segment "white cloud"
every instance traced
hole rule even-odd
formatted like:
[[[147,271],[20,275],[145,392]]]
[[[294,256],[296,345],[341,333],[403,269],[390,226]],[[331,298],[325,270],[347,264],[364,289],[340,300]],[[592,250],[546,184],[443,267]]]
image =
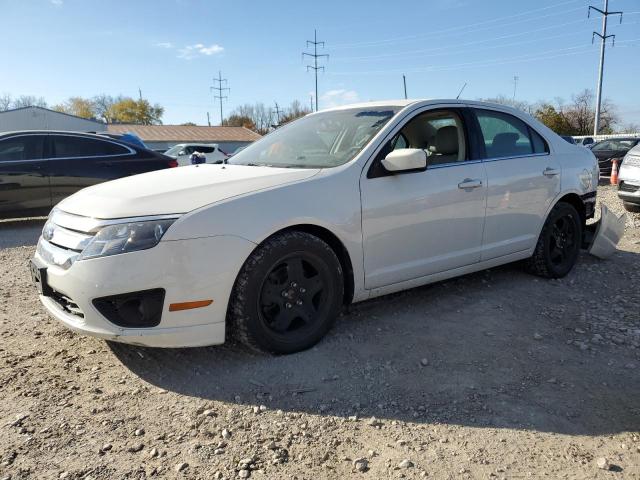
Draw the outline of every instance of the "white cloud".
[[[178,50],[178,58],[181,58],[189,60],[201,56],[209,56],[213,55],[218,54],[224,51],[223,47],[217,44],[213,44],[209,46],[205,46],[202,42],[197,44],[191,45],[185,47]]]
[[[173,44],[170,42],[161,42],[154,45],[157,47],[169,49],[173,48]]]
[[[356,102],[360,99],[357,92],[353,90],[341,89],[334,89],[326,92],[320,96],[320,101],[323,108],[329,108]]]
[[[50,3],[57,7],[59,7],[63,5],[63,0],[50,0]]]

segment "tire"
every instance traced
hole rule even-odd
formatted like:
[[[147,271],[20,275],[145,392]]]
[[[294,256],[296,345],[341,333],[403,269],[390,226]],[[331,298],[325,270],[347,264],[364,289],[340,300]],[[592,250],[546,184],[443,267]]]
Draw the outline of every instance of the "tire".
[[[527,270],[531,273],[546,278],[560,278],[566,276],[575,265],[581,245],[583,228],[580,216],[574,207],[568,203],[560,202],[552,208],[544,225],[533,254],[526,262]]]
[[[628,212],[635,213],[640,213],[640,205],[627,202],[623,202],[624,207]]]
[[[237,277],[231,297],[228,313],[228,323],[231,327],[231,335],[250,348],[278,354],[287,354],[307,349],[316,344],[330,329],[340,311],[344,294],[344,281],[341,265],[334,251],[324,241],[313,235],[302,232],[292,231],[275,235],[256,248],[246,261]]]

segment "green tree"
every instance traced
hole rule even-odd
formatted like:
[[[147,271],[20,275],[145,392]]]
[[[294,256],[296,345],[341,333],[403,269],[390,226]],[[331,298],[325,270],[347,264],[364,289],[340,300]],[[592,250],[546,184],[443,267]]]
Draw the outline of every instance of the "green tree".
[[[53,107],[54,110],[88,119],[95,119],[96,117],[95,107],[92,100],[79,97],[71,97],[65,102]]]
[[[232,113],[224,122],[224,126],[243,127],[255,131],[255,125],[253,121],[250,117]]]
[[[535,117],[549,128],[555,132],[562,135],[573,135],[573,129],[567,118],[564,115],[561,109],[557,109],[552,105],[548,103],[544,103],[538,107],[534,114]]]
[[[128,123],[148,125],[158,124],[162,123],[161,119],[165,109],[158,104],[152,105],[145,99],[135,100],[126,96],[112,104],[109,110],[109,114],[112,118],[112,121],[118,123]]]

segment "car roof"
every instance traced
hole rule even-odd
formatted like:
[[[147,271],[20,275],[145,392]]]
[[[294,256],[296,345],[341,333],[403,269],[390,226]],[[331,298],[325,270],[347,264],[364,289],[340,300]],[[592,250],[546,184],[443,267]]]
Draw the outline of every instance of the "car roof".
[[[55,134],[72,135],[76,135],[92,137],[98,137],[104,140],[104,135],[100,135],[101,132],[93,133],[95,132],[82,132],[78,131],[58,130],[18,130],[12,131],[0,132],[0,137],[29,134]],[[106,134],[107,132],[103,132]]]
[[[494,109],[519,113],[527,113],[507,105],[497,103],[472,100],[439,98],[425,98],[423,99],[402,99],[379,101],[364,102],[345,105],[333,107],[321,110],[321,112],[345,110],[359,108],[401,107],[402,108],[412,105],[419,106],[424,106],[442,104],[448,104],[471,105],[479,107],[488,107]]]

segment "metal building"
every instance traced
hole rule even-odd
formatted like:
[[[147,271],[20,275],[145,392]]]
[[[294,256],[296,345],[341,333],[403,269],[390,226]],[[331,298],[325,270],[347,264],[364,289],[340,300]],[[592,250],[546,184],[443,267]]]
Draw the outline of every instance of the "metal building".
[[[149,148],[162,151],[166,150],[177,144],[188,143],[218,144],[219,148],[226,152],[232,152],[240,146],[245,146],[260,138],[260,135],[244,127],[216,126],[163,125],[108,124],[108,132],[116,134],[132,133],[140,137]]]
[[[104,123],[97,121],[87,119],[37,106],[29,106],[0,112],[0,132],[24,130],[59,130],[68,131],[91,132],[105,131],[107,127]]]

